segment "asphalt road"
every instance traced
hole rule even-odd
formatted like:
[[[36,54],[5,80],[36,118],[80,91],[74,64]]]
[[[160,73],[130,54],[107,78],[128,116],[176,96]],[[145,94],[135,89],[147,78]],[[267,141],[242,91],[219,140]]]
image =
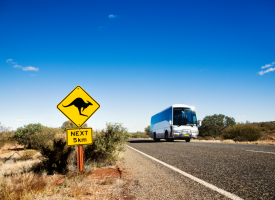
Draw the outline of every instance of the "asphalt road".
[[[275,199],[275,146],[259,145],[213,143],[204,143],[179,141],[171,142],[162,141],[160,142],[155,142],[149,139],[133,139],[127,144],[130,146],[140,151],[164,162],[192,175],[226,191],[236,195],[244,199]]]

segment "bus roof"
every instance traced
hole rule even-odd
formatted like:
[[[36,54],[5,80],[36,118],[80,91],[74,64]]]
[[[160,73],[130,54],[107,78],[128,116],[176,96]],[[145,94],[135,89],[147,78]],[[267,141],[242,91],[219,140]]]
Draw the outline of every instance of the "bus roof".
[[[185,104],[174,104],[172,105],[173,109],[175,107],[183,107],[192,108],[190,109],[195,110],[195,107],[193,106],[189,106]]]
[[[189,106],[185,104],[173,104],[173,105],[168,107],[168,108],[165,109],[160,112],[159,112],[154,115],[158,115],[157,114],[162,112],[170,108],[170,107],[175,108],[179,107],[192,108],[190,109],[195,110],[195,107],[193,106]]]

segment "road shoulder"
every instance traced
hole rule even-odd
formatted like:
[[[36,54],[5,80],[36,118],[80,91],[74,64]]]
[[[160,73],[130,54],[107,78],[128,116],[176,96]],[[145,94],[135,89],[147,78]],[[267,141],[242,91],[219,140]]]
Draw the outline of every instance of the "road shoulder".
[[[127,191],[128,195],[132,196],[136,199],[228,199],[223,196],[203,186],[198,183],[187,178],[181,175],[150,159],[127,147],[126,146],[126,151],[122,155],[124,161],[120,161],[119,165],[122,170],[122,178],[126,179],[131,180],[131,185],[127,186]]]

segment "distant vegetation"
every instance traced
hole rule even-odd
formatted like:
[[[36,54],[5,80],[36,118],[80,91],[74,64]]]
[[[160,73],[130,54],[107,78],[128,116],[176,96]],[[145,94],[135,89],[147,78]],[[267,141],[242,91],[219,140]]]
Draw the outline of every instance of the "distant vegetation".
[[[260,139],[262,135],[261,132],[261,130],[257,127],[256,127],[251,124],[236,124],[238,125],[231,126],[226,129],[224,135],[223,133],[223,138],[226,139],[232,139],[235,141],[256,141]]]
[[[146,132],[142,132],[138,131],[135,133],[129,133],[131,138],[150,138],[150,135],[147,135]]]
[[[235,141],[256,141],[260,139],[275,139],[275,123],[271,122],[251,123],[248,121],[245,123],[236,123],[234,118],[230,117],[220,114],[218,115],[216,114],[211,116],[206,116],[202,121],[202,125],[199,129],[199,138],[203,138],[208,139],[212,138],[219,139],[231,139]]]
[[[13,135],[13,131],[11,131],[11,128],[5,127],[5,126],[1,124],[1,121],[0,124],[0,147],[3,146],[7,141],[8,143],[9,137]]]
[[[232,126],[234,126],[236,123],[234,118],[230,117],[220,114],[219,115],[215,114],[211,116],[206,116],[202,121],[202,125],[199,129],[199,134],[204,137],[207,136],[217,137],[223,134],[227,127]]]
[[[150,138],[150,129],[151,129],[150,125],[144,128],[144,132],[137,131],[136,133],[130,133],[130,137],[133,138]]]

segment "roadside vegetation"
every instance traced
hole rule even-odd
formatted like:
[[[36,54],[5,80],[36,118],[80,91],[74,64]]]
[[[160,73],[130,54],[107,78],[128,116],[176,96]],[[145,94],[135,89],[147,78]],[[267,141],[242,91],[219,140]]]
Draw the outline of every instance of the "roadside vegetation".
[[[127,129],[120,124],[107,123],[105,129],[101,130],[97,130],[93,132],[93,145],[84,145],[84,170],[81,174],[77,172],[77,150],[76,146],[66,146],[66,128],[75,128],[71,122],[65,121],[60,128],[53,128],[44,126],[40,123],[34,124],[29,124],[19,128],[14,132],[2,125],[0,127],[0,199],[36,199],[53,198],[74,197],[76,198],[82,195],[93,196],[97,188],[115,184],[115,179],[120,176],[119,168],[113,167],[120,158],[120,153],[124,151],[124,145],[129,137]],[[94,181],[92,177],[97,173],[99,167],[104,167],[101,176]],[[94,189],[88,189],[83,174],[90,178],[88,185],[94,185]],[[87,123],[83,126],[87,127]],[[111,176],[104,176],[108,174]]]
[[[136,133],[129,133],[131,138],[150,138],[150,125],[144,128],[144,132],[137,131]]]
[[[202,125],[199,129],[199,134],[198,139],[204,139],[209,140],[213,139],[218,140],[232,140],[236,142],[249,141],[249,142],[253,141],[264,140],[275,140],[275,122],[271,122],[251,123],[247,120],[246,123],[236,123],[234,118],[230,117],[220,114],[218,115],[217,114],[210,116],[206,116],[202,121]]]

